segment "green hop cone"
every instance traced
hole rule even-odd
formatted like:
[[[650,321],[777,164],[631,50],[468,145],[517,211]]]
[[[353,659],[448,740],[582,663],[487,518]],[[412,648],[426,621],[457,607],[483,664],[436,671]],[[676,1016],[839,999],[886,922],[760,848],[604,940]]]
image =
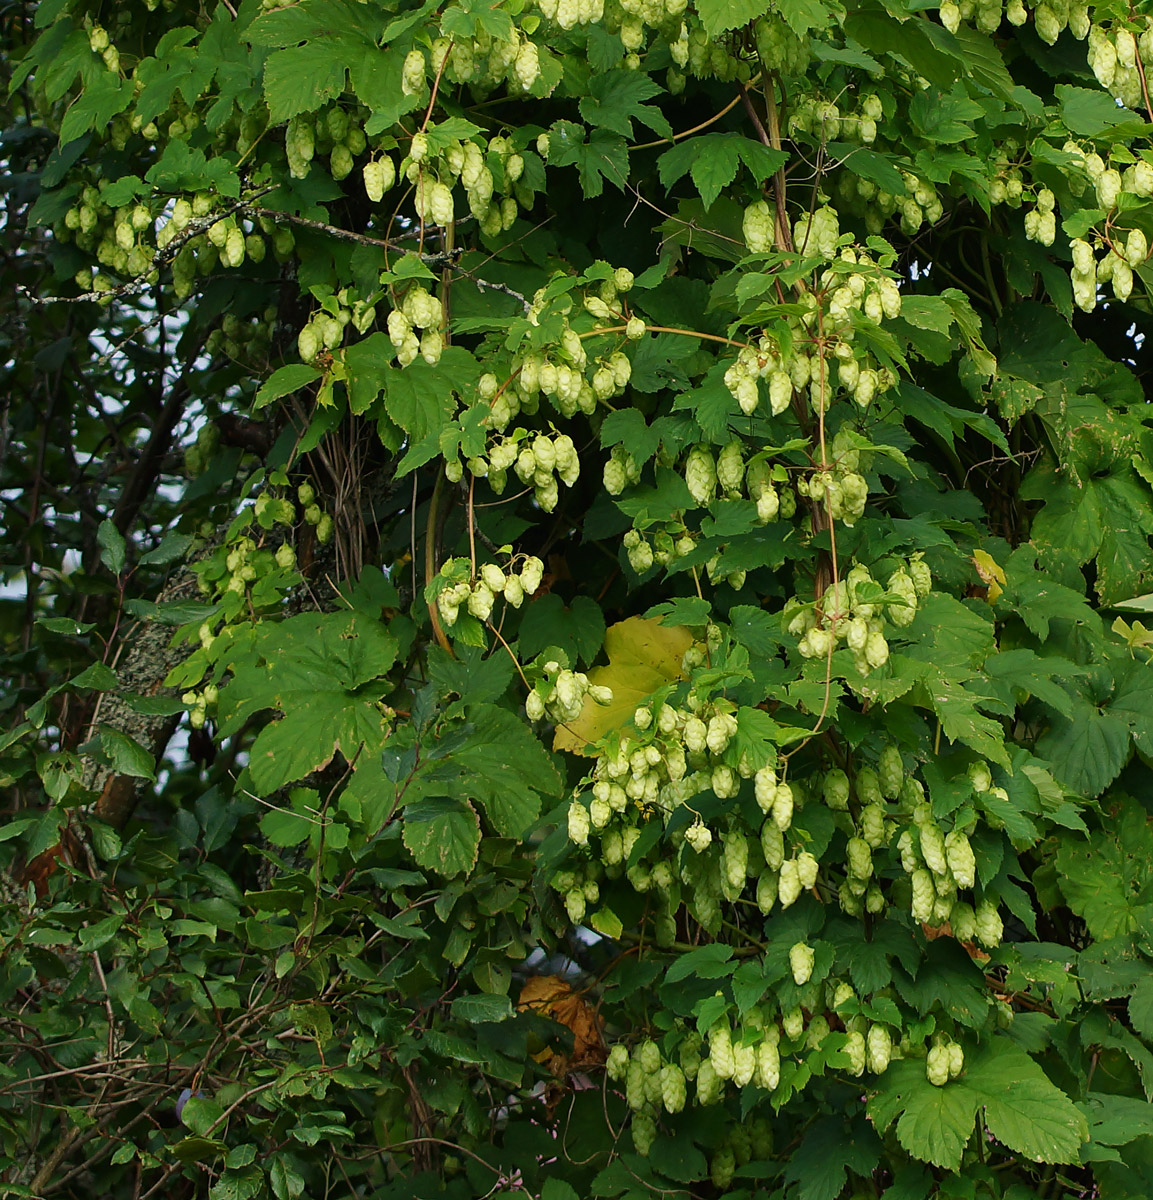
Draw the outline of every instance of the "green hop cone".
[[[813,948],[804,943],[797,943],[790,948],[789,955],[790,966],[795,983],[799,986],[803,986],[811,977],[815,962],[815,952]]]
[[[892,1052],[892,1043],[890,1034],[884,1025],[874,1024],[869,1029],[866,1042],[867,1058],[867,1069],[874,1074],[879,1074],[885,1071],[890,1063]]]
[[[958,1043],[950,1043],[947,1048],[948,1052],[948,1060],[949,1078],[955,1078],[960,1075],[964,1068],[964,1055],[962,1046]]]
[[[702,1106],[708,1106],[719,1102],[723,1094],[724,1085],[723,1080],[716,1072],[709,1057],[700,1062],[696,1080],[697,1092],[697,1102]]]
[[[767,1091],[773,1091],[780,1083],[780,1057],[777,1044],[773,1041],[767,1039],[756,1047],[756,1067],[753,1080],[757,1086]]]
[[[638,1047],[637,1054],[642,1068],[647,1076],[659,1073],[661,1066],[661,1055],[656,1043],[650,1039],[645,1041]]]
[[[926,1058],[926,1077],[931,1084],[940,1087],[947,1083],[950,1077],[950,1052],[947,1046],[942,1045],[930,1048]]]
[[[632,1111],[637,1112],[643,1109],[647,1101],[646,1075],[638,1057],[634,1055],[629,1061],[625,1076],[626,1088],[626,1102]]]
[[[739,830],[733,830],[723,836],[722,868],[723,882],[733,894],[730,898],[734,898],[739,895],[745,884],[748,860],[748,846],[746,836]]]
[[[754,1046],[743,1043],[733,1045],[734,1069],[732,1078],[735,1085],[739,1087],[745,1087],[753,1078],[756,1067],[756,1051]]]
[[[861,838],[856,837],[848,839],[847,848],[848,873],[851,877],[862,881],[871,878],[873,871],[872,855],[869,843]]]
[[[924,923],[931,921],[936,898],[936,892],[930,872],[920,867],[911,874],[912,892],[911,914],[916,921]]]
[[[848,1070],[851,1075],[859,1076],[865,1072],[867,1061],[867,1051],[865,1035],[858,1031],[848,1033],[844,1051],[849,1060]]]
[[[777,779],[773,766],[764,766],[757,771],[754,777],[755,795],[758,806],[766,816],[770,814],[774,804]]]
[[[790,1010],[782,1015],[782,1025],[786,1036],[792,1041],[798,1041],[804,1033],[804,1013],[799,1007]]]
[[[871,767],[863,766],[858,771],[855,780],[857,795],[862,805],[869,806],[876,805],[881,806],[884,798],[882,794],[877,773]]]
[[[719,1079],[732,1079],[735,1067],[731,1035],[728,1025],[722,1021],[713,1026],[709,1033],[709,1061],[713,1070]]]
[[[710,1178],[715,1187],[723,1191],[727,1190],[733,1179],[736,1167],[736,1161],[733,1149],[727,1146],[723,1146],[717,1150],[713,1156],[710,1166]]]
[[[606,1072],[611,1080],[618,1082],[625,1078],[629,1063],[629,1055],[627,1047],[622,1043],[618,1042],[611,1047],[606,1062]]]
[[[661,1095],[663,1105],[666,1111],[671,1114],[679,1112],[683,1109],[686,1101],[686,1081],[684,1073],[680,1067],[675,1064],[669,1063],[662,1067],[660,1073]]]
[[[578,800],[573,800],[568,811],[568,832],[569,838],[575,845],[587,845],[591,828],[591,821],[589,810]]]
[[[761,834],[761,850],[767,866],[774,870],[778,870],[784,861],[784,844],[783,833],[774,820],[767,820],[762,827]]]
[[[848,778],[844,771],[836,768],[826,773],[823,783],[823,797],[826,804],[830,809],[842,811],[848,808],[850,793],[850,787]]]
[[[904,769],[902,760],[899,750],[891,744],[885,747],[881,752],[878,763],[878,779],[881,792],[887,799],[894,800],[900,796],[901,788],[904,778]]]
[[[782,832],[787,831],[791,826],[795,803],[793,791],[788,784],[780,784],[776,789],[774,797],[772,814],[774,821]]]
[[[647,1157],[656,1138],[657,1131],[655,1121],[649,1115],[637,1113],[633,1118],[631,1129],[636,1152],[643,1157]]]
[[[986,897],[977,907],[975,913],[975,930],[976,940],[982,945],[990,949],[999,945],[1003,935],[1003,923],[998,911],[997,904],[992,900]]]
[[[925,863],[934,874],[941,875],[945,874],[947,870],[946,850],[944,837],[939,827],[931,822],[920,826],[919,836],[920,850]]]
[[[717,482],[717,473],[716,466],[712,453],[707,447],[697,446],[690,451],[685,463],[685,481],[691,496],[698,505],[705,505],[715,498]]]
[[[958,887],[972,888],[975,883],[976,862],[974,853],[967,837],[958,831],[953,831],[945,837],[945,851],[949,869]]]
[[[859,823],[860,837],[870,849],[879,849],[885,844],[886,838],[885,833],[884,810],[882,804],[867,804],[861,811]]]
[[[782,863],[780,870],[778,889],[778,898],[783,908],[788,908],[799,898],[803,890],[796,861],[790,859]]]

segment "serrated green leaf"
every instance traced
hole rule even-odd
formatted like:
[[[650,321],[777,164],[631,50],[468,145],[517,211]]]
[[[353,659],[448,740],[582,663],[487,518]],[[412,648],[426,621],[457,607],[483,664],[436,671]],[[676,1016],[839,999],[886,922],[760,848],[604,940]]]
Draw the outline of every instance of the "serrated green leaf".
[[[591,77],[589,84],[589,94],[581,98],[578,105],[581,116],[591,126],[604,128],[629,138],[633,137],[633,119],[639,121],[662,137],[671,138],[674,132],[660,109],[642,102],[664,93],[663,89],[642,72],[619,69]]]
[[[119,680],[115,672],[105,664],[101,662],[94,662],[69,681],[72,688],[89,688],[101,691],[108,691],[116,689],[119,685]]]
[[[667,970],[664,981],[668,984],[677,982],[692,975],[697,975],[703,978],[718,978],[732,974],[736,964],[731,963],[733,947],[719,943],[713,943],[682,954]]]
[[[470,872],[476,863],[481,836],[479,819],[473,806],[465,801],[431,800],[409,806],[404,813],[403,840],[417,864],[449,878]]]
[[[848,1124],[839,1117],[827,1117],[814,1122],[808,1129],[800,1146],[791,1154],[784,1178],[797,1182],[799,1200],[834,1200],[843,1191],[847,1170],[863,1177],[869,1177],[880,1158],[881,1142],[867,1123],[860,1117]]]
[[[260,822],[260,830],[273,846],[288,847],[299,845],[308,839],[321,822],[321,818],[316,814],[297,812],[282,808],[275,808],[265,813]]]
[[[1095,136],[1120,126],[1129,126],[1134,134],[1139,132],[1144,123],[1132,111],[1119,105],[1104,91],[1061,84],[1054,89],[1060,103],[1062,120],[1073,134],[1084,136]]]
[[[962,1082],[956,1081],[937,1087],[927,1081],[924,1062],[919,1060],[905,1060],[892,1064],[879,1081],[877,1091],[868,1101],[868,1113],[875,1126],[882,1132],[897,1119],[897,1137],[902,1147],[914,1157],[951,1171],[959,1169],[963,1150],[974,1130],[977,1101]]]
[[[313,112],[344,91],[350,49],[344,40],[338,38],[312,39],[305,45],[275,51],[266,61],[264,73],[264,92],[271,120],[278,123],[302,113]],[[353,53],[361,48],[354,45]]]
[[[1100,795],[1122,770],[1129,755],[1129,728],[1121,718],[1078,697],[1071,717],[1055,717],[1051,728],[1037,743],[1037,754],[1050,763],[1057,778],[1073,791],[1091,798]]]
[[[661,156],[658,167],[662,183],[667,187],[689,171],[707,210],[713,205],[722,190],[734,180],[741,165],[746,166],[755,182],[762,183],[789,160],[786,152],[772,149],[741,135],[731,134],[709,134],[681,142]]]
[[[729,30],[741,28],[752,20],[770,10],[770,4],[765,0],[701,0],[697,7],[703,27],[710,38],[715,38]]]
[[[70,142],[90,130],[106,127],[114,116],[124,111],[132,101],[133,91],[130,81],[122,77],[119,73],[103,72],[90,82],[80,97],[70,106],[61,123],[60,138],[62,143]]]
[[[122,732],[107,725],[102,725],[99,732],[100,743],[114,770],[119,774],[155,781],[155,762],[153,756],[143,747]]]
[[[293,363],[277,369],[261,386],[256,394],[253,407],[258,410],[275,401],[289,395],[321,377],[321,372],[307,364]]]
[[[565,650],[574,666],[579,660],[589,665],[600,650],[605,634],[605,623],[602,609],[588,596],[576,596],[567,607],[557,593],[550,593],[532,602],[527,608],[520,628],[519,647],[526,658],[534,657],[548,646],[553,645]]]
[[[1147,1040],[1153,1042],[1153,978],[1144,978],[1138,984],[1128,1001],[1128,1013],[1130,1022],[1137,1033]]]
[[[967,1055],[963,1079],[965,1086],[984,1108],[986,1125],[990,1133],[1010,1149],[1036,1162],[1057,1163],[1077,1162],[1080,1145],[1088,1138],[1088,1126],[1084,1116],[1067,1096],[1049,1080],[1042,1069],[1021,1049],[1006,1039],[999,1038]]]
[[[1110,815],[1109,828],[1094,833],[1088,841],[1066,841],[1057,849],[1058,884],[1073,911],[1084,919],[1093,937],[1102,940],[1128,934],[1140,928],[1139,912],[1147,902],[1147,891],[1153,879],[1153,836],[1144,809],[1133,801],[1123,800]]]

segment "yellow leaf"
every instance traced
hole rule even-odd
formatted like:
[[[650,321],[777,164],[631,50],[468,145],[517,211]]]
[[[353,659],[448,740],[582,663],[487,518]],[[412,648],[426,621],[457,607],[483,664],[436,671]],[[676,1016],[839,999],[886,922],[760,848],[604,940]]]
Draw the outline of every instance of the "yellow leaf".
[[[1003,570],[987,552],[979,549],[973,552],[972,560],[979,576],[987,586],[986,598],[988,603],[993,604],[1002,593],[1006,578]]]
[[[1122,618],[1118,617],[1111,627],[1113,632],[1117,634],[1125,640],[1131,652],[1137,648],[1147,648],[1153,646],[1153,631],[1148,630],[1138,621],[1134,621],[1130,627]]]
[[[613,694],[613,702],[602,707],[586,696],[581,713],[575,720],[557,727],[553,749],[592,756],[596,744],[605,734],[630,724],[637,707],[656,690],[683,677],[681,663],[694,638],[687,627],[662,625],[659,620],[631,617],[610,627],[606,632],[605,647],[609,664],[588,671],[589,683],[609,687]]]

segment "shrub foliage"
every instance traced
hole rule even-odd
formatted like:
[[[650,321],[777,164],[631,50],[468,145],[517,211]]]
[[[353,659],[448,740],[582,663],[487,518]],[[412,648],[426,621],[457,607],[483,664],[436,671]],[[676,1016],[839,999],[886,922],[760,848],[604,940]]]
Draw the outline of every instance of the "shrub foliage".
[[[1153,1192],[1153,839],[1150,786],[1153,430],[1147,416],[1153,21],[1116,2],[963,0],[250,0],[43,0],[7,8],[4,400],[0,414],[4,691],[0,1046],[0,1186],[8,1196],[259,1197],[713,1197],[1137,1197]]]

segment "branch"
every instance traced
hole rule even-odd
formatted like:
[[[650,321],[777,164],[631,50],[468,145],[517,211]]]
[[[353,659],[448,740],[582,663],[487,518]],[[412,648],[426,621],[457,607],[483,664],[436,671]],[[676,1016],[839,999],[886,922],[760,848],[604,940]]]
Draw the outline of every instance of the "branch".
[[[309,218],[278,210],[245,205],[245,212],[256,217],[265,217],[274,221],[285,221],[326,234],[335,238],[358,244],[382,248],[400,254],[408,253],[402,245],[391,239],[381,239],[348,230]],[[448,253],[420,254],[421,261],[431,269],[440,269],[453,264],[460,258],[461,250],[454,250]]]
[[[117,286],[104,291],[89,291],[73,297],[50,296],[44,297],[37,296],[21,283],[17,285],[17,292],[30,302],[40,306],[57,303],[72,304],[90,302],[108,303],[113,299],[139,294],[152,285],[148,276],[173,260],[185,244],[217,223],[240,211],[248,209],[252,200],[273,190],[280,185],[270,184],[259,190],[247,199],[239,199],[220,211],[200,218],[193,218],[164,248],[158,248],[147,271]]]

